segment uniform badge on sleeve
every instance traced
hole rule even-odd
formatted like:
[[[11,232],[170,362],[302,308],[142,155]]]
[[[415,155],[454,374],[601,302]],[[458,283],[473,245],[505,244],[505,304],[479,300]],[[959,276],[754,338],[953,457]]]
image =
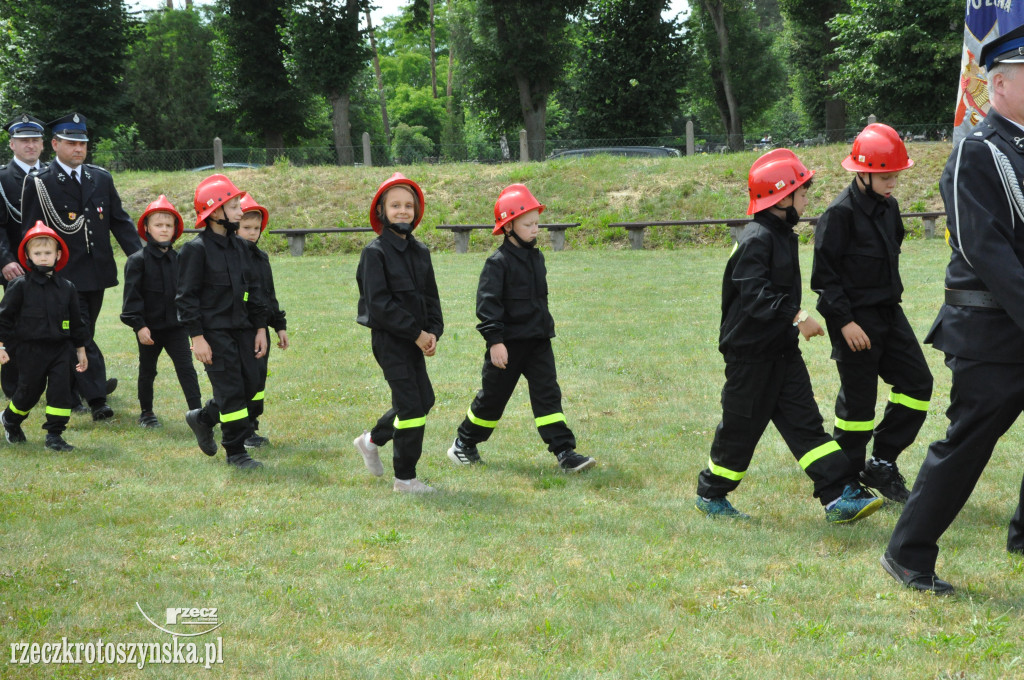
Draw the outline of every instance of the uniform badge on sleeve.
[[[1024,152],[1024,137],[1014,137],[1014,143],[1015,147],[1018,152]]]
[[[68,212],[69,220],[70,220],[74,221],[77,217],[77,213],[73,212]]]

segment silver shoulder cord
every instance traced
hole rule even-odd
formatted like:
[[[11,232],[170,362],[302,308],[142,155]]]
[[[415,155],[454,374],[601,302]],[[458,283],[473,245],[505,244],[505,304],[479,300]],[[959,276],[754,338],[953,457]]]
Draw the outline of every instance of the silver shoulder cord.
[[[8,211],[14,219],[15,221],[20,222],[22,218],[21,215],[21,211],[17,209],[13,206],[8,198],[1,182],[0,183],[0,196],[6,206]]]
[[[47,218],[47,222],[50,226],[54,226],[60,231],[68,235],[76,233],[81,230],[85,222],[85,218],[84,214],[80,214],[73,222],[69,224],[63,221],[53,205],[46,188],[41,179],[37,175],[33,178],[42,209]],[[86,248],[88,253],[90,250],[88,239],[86,240]]]
[[[994,160],[1012,209],[1016,212],[1018,218],[1024,221],[1024,195],[1013,167],[1007,156],[1003,153],[989,140],[985,140],[993,155]]]

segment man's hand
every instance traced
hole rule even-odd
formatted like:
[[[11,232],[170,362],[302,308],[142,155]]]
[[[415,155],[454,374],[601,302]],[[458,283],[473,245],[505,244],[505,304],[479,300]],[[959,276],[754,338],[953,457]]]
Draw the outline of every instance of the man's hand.
[[[137,332],[137,336],[140,344],[145,345],[153,345],[154,341],[152,340],[151,333],[148,327],[143,327]]]
[[[10,281],[25,274],[24,270],[18,262],[13,262],[4,266],[0,271],[6,280]]]
[[[841,330],[843,336],[851,350],[855,352],[865,350],[869,350],[871,346],[870,338],[856,322],[848,322]]]
[[[212,365],[212,349],[202,334],[192,338],[192,350],[196,359],[206,365]]]

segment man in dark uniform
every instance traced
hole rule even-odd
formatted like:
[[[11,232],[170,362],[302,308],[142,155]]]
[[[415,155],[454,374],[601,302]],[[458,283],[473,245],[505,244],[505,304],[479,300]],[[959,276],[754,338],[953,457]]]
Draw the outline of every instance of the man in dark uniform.
[[[0,166],[0,275],[0,285],[6,288],[7,282],[25,274],[24,270],[18,261],[17,253],[24,231],[21,212],[21,196],[25,176],[34,175],[46,165],[39,162],[43,147],[44,124],[40,120],[22,112],[8,123],[9,145],[14,157],[9,164]],[[7,397],[12,396],[17,387],[18,376],[15,362],[9,362],[0,367],[0,386]]]
[[[109,391],[104,358],[94,339],[95,325],[102,306],[105,289],[118,285],[117,271],[110,239],[111,233],[127,256],[142,247],[134,223],[124,209],[109,172],[97,166],[84,163],[88,144],[86,117],[78,113],[72,113],[50,123],[55,159],[31,181],[25,182],[22,198],[23,224],[33,224],[40,219],[63,237],[70,251],[70,261],[62,274],[75,284],[79,294],[83,317],[89,331],[90,340],[86,347],[89,369],[76,377],[76,390],[88,402],[94,420],[104,420],[114,415],[105,398]]]
[[[1024,173],[1024,25],[996,39],[981,50],[979,62],[985,64],[992,107],[987,117],[955,147],[942,174],[940,189],[946,207],[948,240],[952,250],[945,278],[945,301],[925,341],[944,352],[952,375],[951,401],[947,414],[950,422],[945,439],[932,443],[881,562],[887,572],[908,587],[937,594],[952,594],[953,586],[936,576],[937,542],[968,500],[998,441],[1024,410],[1024,192],[1020,189]],[[1008,550],[1024,553],[1024,522],[1020,505],[1010,525]]]

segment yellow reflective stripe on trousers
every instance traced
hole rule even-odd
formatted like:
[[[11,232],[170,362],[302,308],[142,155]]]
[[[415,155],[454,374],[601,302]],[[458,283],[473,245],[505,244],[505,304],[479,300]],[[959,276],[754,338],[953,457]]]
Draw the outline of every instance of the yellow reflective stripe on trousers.
[[[838,418],[835,419],[835,427],[850,432],[854,432],[869,431],[873,430],[874,425],[874,421],[849,421]]]
[[[470,408],[467,412],[467,419],[472,423],[478,426],[486,428],[494,429],[499,422],[496,420],[486,420],[479,418],[472,412]]]
[[[393,425],[395,429],[407,429],[421,427],[425,427],[426,416],[422,417],[405,420],[400,420],[396,415]]]
[[[536,418],[535,421],[536,427],[540,427],[558,422],[566,422],[566,419],[563,413],[556,413]]]
[[[798,462],[802,469],[805,470],[813,463],[827,455],[841,450],[840,445],[833,440],[819,446],[811,450],[802,456]]]
[[[889,396],[889,401],[896,404],[905,406],[910,409],[922,411],[928,411],[929,401],[918,400],[901,393],[897,393],[893,391]]]
[[[67,417],[71,417],[72,409],[64,409],[48,406],[45,407],[45,413],[48,415],[60,416]]]
[[[716,465],[709,457],[708,464],[708,468],[714,475],[738,482],[745,476],[746,471],[735,471]]]
[[[242,409],[228,414],[221,413],[220,418],[220,422],[223,423],[231,422],[249,417],[247,408]]]
[[[253,396],[251,400],[253,401],[257,401],[264,400],[265,392],[266,391],[260,391]]]
[[[18,415],[24,416],[28,415],[30,411],[23,411],[14,406],[13,402],[10,402],[8,408],[14,413]]]

